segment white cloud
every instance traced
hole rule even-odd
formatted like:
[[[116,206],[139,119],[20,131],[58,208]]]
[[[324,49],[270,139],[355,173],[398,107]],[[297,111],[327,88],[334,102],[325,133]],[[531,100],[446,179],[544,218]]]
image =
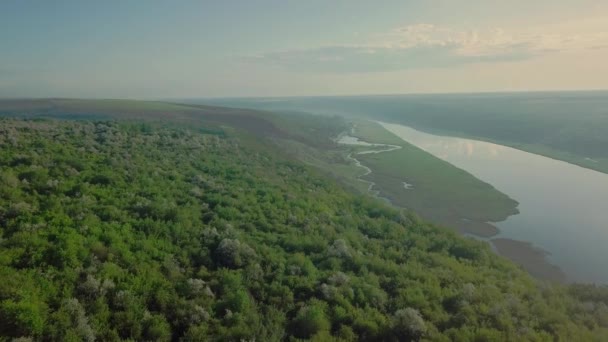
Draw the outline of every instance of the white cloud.
[[[480,30],[461,30],[430,24],[418,24],[397,28],[385,34],[378,35],[369,41],[358,44],[325,46],[305,49],[269,52],[246,58],[247,60],[282,67],[287,69],[342,73],[387,71],[411,69],[448,67],[469,64],[526,60],[544,54],[568,51],[603,48],[608,47],[608,31],[559,32],[539,33],[532,31],[509,31],[502,29]]]

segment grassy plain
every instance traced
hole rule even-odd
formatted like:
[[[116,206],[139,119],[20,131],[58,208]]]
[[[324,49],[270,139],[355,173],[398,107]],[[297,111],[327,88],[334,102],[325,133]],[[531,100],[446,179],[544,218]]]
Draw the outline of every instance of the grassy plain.
[[[484,236],[491,236],[497,233],[497,228],[485,222],[495,222],[503,220],[510,215],[517,213],[517,202],[500,192],[490,185],[476,178],[467,172],[452,165],[400,139],[374,122],[358,121],[355,130],[355,135],[361,139],[371,142],[398,145],[401,149],[383,153],[357,155],[356,158],[374,171],[364,178],[374,182],[376,189],[380,191],[382,196],[388,198],[393,204],[413,210],[423,217],[437,223],[453,227],[463,232]],[[413,188],[405,189],[403,182],[411,184]]]

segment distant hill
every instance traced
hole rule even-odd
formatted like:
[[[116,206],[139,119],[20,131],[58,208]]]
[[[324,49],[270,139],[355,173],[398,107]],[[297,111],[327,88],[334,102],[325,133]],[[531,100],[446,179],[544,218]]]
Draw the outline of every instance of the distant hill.
[[[22,117],[26,118],[39,117],[66,119],[73,119],[104,120],[110,119],[133,120],[152,120],[185,124],[204,124],[208,127],[219,127],[223,125],[243,130],[256,135],[282,135],[283,133],[266,117],[261,112],[252,110],[200,105],[190,105],[156,101],[119,100],[112,99],[100,100],[60,99],[9,99],[0,101],[0,116]]]
[[[520,93],[453,94],[353,96],[339,97],[311,97],[190,100],[194,103],[205,103],[279,112],[295,110],[299,111],[349,117],[358,117],[403,124],[427,132],[452,136],[458,136],[494,142],[608,173],[608,91],[595,91],[591,92],[542,92]]]

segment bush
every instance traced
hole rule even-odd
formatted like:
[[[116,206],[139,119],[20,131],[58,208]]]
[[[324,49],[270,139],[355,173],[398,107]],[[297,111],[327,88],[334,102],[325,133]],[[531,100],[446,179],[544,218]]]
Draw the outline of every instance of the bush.
[[[330,324],[325,314],[323,306],[316,304],[310,304],[299,309],[299,310],[294,320],[292,330],[294,336],[301,338],[309,338],[318,333],[319,332],[329,330]]]

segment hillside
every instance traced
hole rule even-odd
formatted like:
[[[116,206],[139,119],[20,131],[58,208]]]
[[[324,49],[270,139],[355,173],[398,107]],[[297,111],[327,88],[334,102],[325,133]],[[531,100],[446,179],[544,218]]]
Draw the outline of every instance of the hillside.
[[[0,119],[0,311],[0,341],[26,336],[34,340],[81,341],[156,340],[160,341],[247,340],[269,341],[326,340],[533,341],[599,341],[608,337],[608,290],[604,287],[577,285],[568,287],[537,282],[515,265],[493,253],[484,243],[462,238],[454,232],[425,223],[414,214],[393,208],[366,196],[355,195],[314,168],[293,158],[272,141],[290,138],[303,144],[316,139],[297,118],[278,120],[260,112],[158,103],[111,104],[101,109],[100,103],[26,101],[1,107],[4,115],[62,117],[81,120],[27,119]]]
[[[240,129],[259,136],[270,135],[279,136],[283,133],[271,122],[272,114],[244,109],[198,105],[191,105],[154,101],[119,100],[113,99],[91,100],[69,99],[21,99],[9,100],[0,100],[0,116],[31,118],[45,118],[91,120],[107,120],[111,119],[134,120],[140,120],[187,125],[193,124],[204,129],[214,131],[222,131],[222,126]]]
[[[493,142],[564,161],[608,174],[608,134],[608,93],[604,91],[592,92],[554,92],[520,93],[397,95],[334,97],[295,97],[271,101],[267,99],[222,99],[191,102],[234,106],[244,108],[254,108],[279,112],[296,111],[364,118],[402,124],[424,131],[443,135],[464,137]]]

